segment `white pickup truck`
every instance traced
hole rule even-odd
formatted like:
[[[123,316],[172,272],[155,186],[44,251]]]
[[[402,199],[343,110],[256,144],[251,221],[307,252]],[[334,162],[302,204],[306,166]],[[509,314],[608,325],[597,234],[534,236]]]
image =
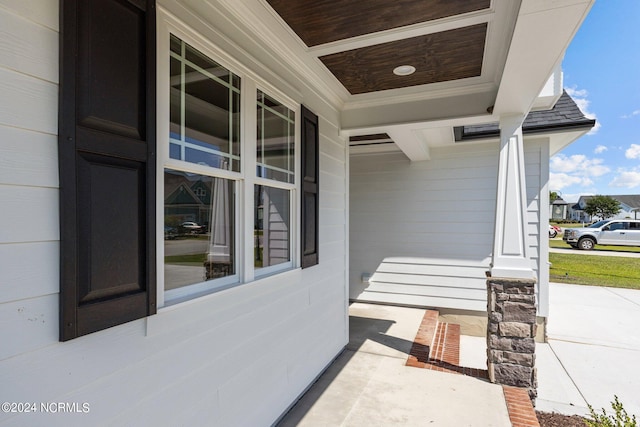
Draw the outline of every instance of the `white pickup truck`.
[[[586,250],[592,250],[596,244],[605,245],[632,246],[640,246],[640,220],[622,219],[610,219],[597,222],[585,228],[566,228],[562,239],[575,248]]]

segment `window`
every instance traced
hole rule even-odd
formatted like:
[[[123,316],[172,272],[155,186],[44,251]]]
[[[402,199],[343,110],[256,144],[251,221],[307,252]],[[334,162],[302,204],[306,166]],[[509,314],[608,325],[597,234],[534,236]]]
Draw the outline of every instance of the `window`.
[[[610,226],[608,228],[610,231],[621,230],[628,228],[624,225],[627,223],[621,222],[614,222],[608,225]]]
[[[258,90],[257,95],[256,175],[258,184],[254,188],[254,267],[261,270],[257,274],[274,270],[266,268],[290,263],[292,259],[291,246],[291,204],[294,179],[295,112]]]
[[[175,36],[171,35],[170,46],[170,158],[212,167],[235,171],[240,171],[240,78],[229,71]]]
[[[164,190],[165,257],[164,280],[167,298],[184,294],[179,290],[185,286],[236,275],[235,253],[235,181],[219,177],[196,174],[180,171],[165,169]],[[197,196],[198,190],[206,194],[201,198]],[[202,285],[198,289],[205,290],[211,286]]]
[[[294,183],[294,135],[295,113],[269,96],[258,90],[257,95],[257,176],[287,183]]]
[[[258,87],[258,82],[236,73],[191,44],[182,37],[170,33],[168,50],[169,64],[166,78],[169,92],[168,134],[158,142],[167,146],[161,163],[164,174],[163,186],[164,208],[162,213],[164,225],[164,300],[170,303],[295,267],[295,232],[299,218],[296,185],[296,108],[291,102],[285,103]],[[250,216],[254,225],[241,226]]]
[[[125,9],[119,0],[102,0],[95,2],[62,2],[61,76],[59,96],[60,246],[60,340],[64,341],[155,314],[158,306],[297,266],[304,268],[318,263],[318,118],[303,106],[299,106],[241,65],[229,67],[211,58],[221,56],[234,63],[227,54],[205,55],[211,49],[191,45],[172,33],[191,34],[189,29],[156,8],[154,0],[130,3]]]
[[[165,300],[172,300],[238,282],[236,209],[241,166],[241,78],[176,36],[171,34],[169,57],[169,116],[168,155],[164,168],[164,282]]]

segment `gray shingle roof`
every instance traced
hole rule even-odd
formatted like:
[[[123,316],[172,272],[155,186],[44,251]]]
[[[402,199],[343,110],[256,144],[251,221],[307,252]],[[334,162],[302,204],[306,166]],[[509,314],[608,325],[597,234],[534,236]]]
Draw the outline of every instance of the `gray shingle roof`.
[[[631,208],[640,208],[640,195],[609,195],[608,197],[615,199]],[[586,202],[594,196],[581,196],[581,199]],[[574,210],[579,210],[580,208],[578,204],[575,204],[573,207]]]
[[[640,195],[619,195],[615,196],[610,196],[612,197],[632,208],[640,208]]]
[[[550,204],[555,205],[568,205],[568,203],[561,198],[557,198]]]
[[[587,130],[592,128],[596,122],[595,120],[586,118],[574,101],[564,90],[562,94],[553,108],[549,110],[534,111],[529,113],[523,123],[523,134],[528,134],[562,130],[575,130],[582,129]],[[463,140],[495,137],[499,136],[499,123],[488,123],[479,125],[465,126],[457,129],[456,136],[457,141]]]

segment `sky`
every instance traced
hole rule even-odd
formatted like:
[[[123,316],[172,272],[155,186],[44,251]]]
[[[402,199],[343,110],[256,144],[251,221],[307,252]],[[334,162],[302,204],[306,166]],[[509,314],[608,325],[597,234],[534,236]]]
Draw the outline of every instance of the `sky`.
[[[640,194],[640,0],[597,0],[567,50],[563,63],[564,87],[587,117],[596,119],[597,123],[593,130],[551,158],[549,190],[558,192],[568,202],[576,202],[580,195],[602,195]]]

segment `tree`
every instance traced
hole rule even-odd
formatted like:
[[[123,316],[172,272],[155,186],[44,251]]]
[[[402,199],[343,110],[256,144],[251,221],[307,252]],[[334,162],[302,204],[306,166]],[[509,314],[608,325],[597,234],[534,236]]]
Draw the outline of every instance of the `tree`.
[[[601,219],[606,219],[614,216],[621,211],[620,202],[610,196],[596,195],[589,199],[586,204],[584,212],[593,217],[597,217]]]
[[[551,203],[560,198],[560,196],[558,192],[554,191],[550,191],[549,195],[549,199]]]

